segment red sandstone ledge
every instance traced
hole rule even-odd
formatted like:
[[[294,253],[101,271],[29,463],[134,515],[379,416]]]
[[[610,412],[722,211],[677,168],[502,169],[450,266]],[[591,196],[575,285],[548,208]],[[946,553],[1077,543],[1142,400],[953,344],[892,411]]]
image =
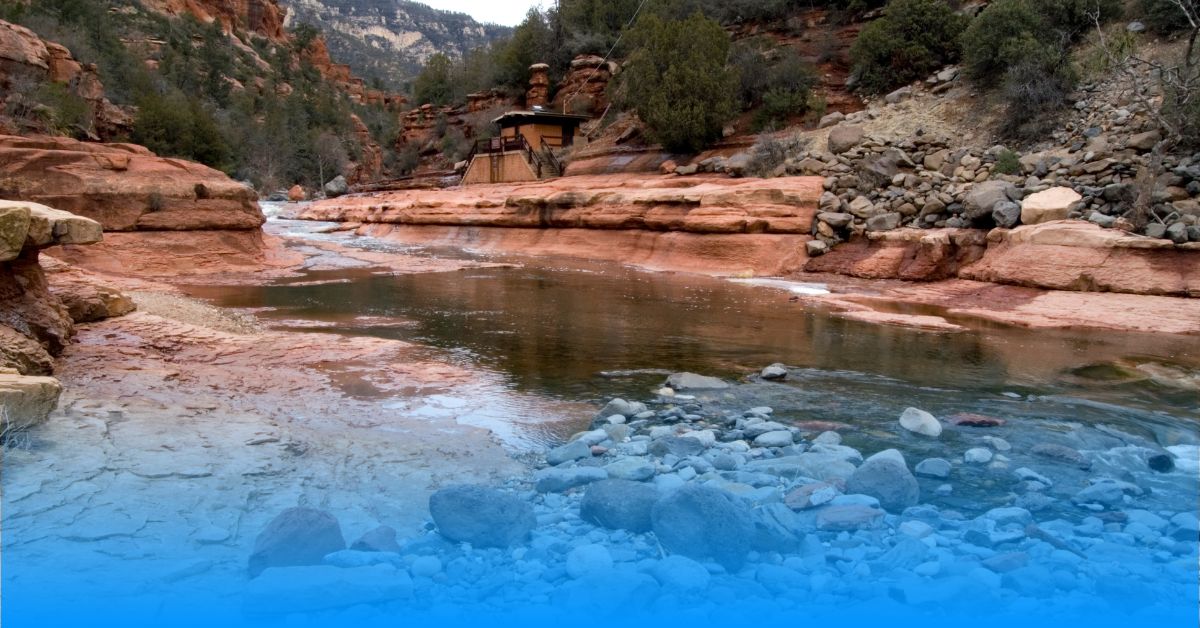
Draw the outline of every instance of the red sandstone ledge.
[[[562,178],[529,183],[466,186],[442,190],[413,190],[350,196],[318,202],[301,212],[301,219],[344,222],[484,227],[672,231],[711,234],[734,234],[757,233],[809,235],[823,184],[819,177],[799,177],[768,179],[732,179],[721,177],[686,177],[634,175],[595,175]]]

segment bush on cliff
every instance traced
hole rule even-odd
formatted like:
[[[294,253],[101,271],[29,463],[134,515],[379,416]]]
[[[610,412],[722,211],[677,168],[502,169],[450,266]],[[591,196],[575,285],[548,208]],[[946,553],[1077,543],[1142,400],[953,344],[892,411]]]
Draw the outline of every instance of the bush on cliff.
[[[231,149],[211,114],[197,102],[189,99],[180,92],[173,91],[164,96],[148,94],[139,101],[132,140],[161,155],[189,159],[220,169],[231,169]]]
[[[958,14],[943,0],[895,0],[888,4],[883,17],[868,24],[861,32],[851,48],[850,53],[859,88],[867,92],[878,93],[921,78],[958,59],[960,52],[959,37],[967,25],[967,18]]]
[[[1051,125],[1077,80],[1077,72],[1071,60],[1071,46],[1093,27],[1096,19],[1106,21],[1120,14],[1120,3],[1114,0],[998,0],[989,5],[972,23],[963,35],[963,61],[968,76],[984,87],[999,84],[1006,111],[1001,130],[1003,134],[1021,139],[1034,139]]]
[[[622,98],[646,125],[652,137],[670,152],[697,152],[721,136],[723,127],[736,113],[736,77],[725,65],[730,45],[728,36],[718,23],[697,13],[684,20],[665,20],[653,14],[643,16],[630,35],[634,50],[621,81]]]

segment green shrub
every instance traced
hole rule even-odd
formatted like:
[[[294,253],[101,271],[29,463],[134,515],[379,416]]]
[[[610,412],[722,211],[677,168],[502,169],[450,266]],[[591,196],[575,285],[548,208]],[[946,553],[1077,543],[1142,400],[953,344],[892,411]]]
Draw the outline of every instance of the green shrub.
[[[993,170],[993,174],[1010,175],[1015,175],[1021,173],[1021,166],[1018,154],[1011,150],[1005,149],[997,155]]]
[[[963,51],[964,65],[969,76],[980,81],[997,80],[1010,68],[1026,60],[1035,48],[1045,49],[1033,54],[1044,56],[1054,53],[1058,56],[1067,56],[1070,46],[1093,27],[1093,16],[1097,14],[1103,23],[1120,14],[1120,4],[1115,0],[995,0],[972,23],[963,35]]]
[[[451,77],[453,66],[451,59],[443,53],[435,53],[430,57],[420,73],[414,80],[412,91],[414,104],[419,105],[430,104],[438,106],[450,104],[454,95],[454,90]]]
[[[54,83],[44,83],[36,89],[32,100],[44,107],[45,115],[41,121],[52,134],[76,137],[81,139],[85,138],[91,129],[93,112],[89,103],[68,89],[65,85]]]
[[[850,53],[859,88],[867,92],[878,93],[923,77],[949,63],[956,61],[960,55],[959,37],[967,24],[967,18],[956,13],[942,0],[895,0],[888,4],[883,17],[868,24],[861,32],[851,48]]]
[[[697,13],[685,20],[665,20],[653,14],[642,16],[630,36],[634,51],[621,78],[623,98],[645,124],[652,137],[671,152],[697,152],[720,137],[723,127],[736,113],[736,77],[724,66],[730,45],[728,36],[719,24]]]

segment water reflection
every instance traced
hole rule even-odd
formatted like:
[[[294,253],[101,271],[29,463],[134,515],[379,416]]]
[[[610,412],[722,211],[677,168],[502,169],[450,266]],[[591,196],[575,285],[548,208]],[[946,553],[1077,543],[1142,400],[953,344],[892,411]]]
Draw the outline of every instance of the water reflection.
[[[1195,391],[1142,381],[1135,386],[1115,386],[1104,378],[1088,379],[1086,366],[1130,359],[1178,364],[1193,375],[1200,352],[1200,338],[1135,334],[1032,331],[997,327],[959,332],[935,332],[852,321],[788,300],[789,291],[696,276],[646,273],[614,265],[581,265],[571,268],[524,266],[396,276],[358,270],[313,272],[301,279],[264,286],[191,287],[191,293],[226,306],[256,309],[260,316],[299,325],[308,320],[321,331],[395,338],[437,348],[445,359],[502,374],[514,390],[572,400],[596,401],[613,394],[643,396],[662,376],[602,377],[603,371],[686,370],[737,378],[773,362],[828,371],[847,371],[887,377],[910,385],[985,394],[1015,389],[1023,393],[1066,393],[1149,409],[1195,410]]]

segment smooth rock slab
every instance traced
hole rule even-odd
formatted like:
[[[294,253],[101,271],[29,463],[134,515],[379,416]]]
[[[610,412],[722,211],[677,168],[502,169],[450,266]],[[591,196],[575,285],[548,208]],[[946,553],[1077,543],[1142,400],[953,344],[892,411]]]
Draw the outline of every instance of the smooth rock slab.
[[[653,530],[660,543],[669,551],[696,559],[712,559],[731,570],[740,568],[749,552],[754,528],[753,520],[749,508],[740,500],[724,491],[706,486],[686,485],[662,498],[654,507],[652,513]]]
[[[386,565],[352,568],[322,566],[279,567],[267,569],[257,578],[251,581],[247,589],[243,609],[247,615],[256,616],[313,612],[407,598],[412,595],[412,581],[407,573]]]
[[[536,525],[536,517],[531,505],[517,498],[488,487],[469,485],[461,485],[441,489],[430,497],[429,508],[439,533],[452,541],[470,543],[474,546],[506,548],[525,540]]]
[[[660,496],[658,489],[651,485],[640,482],[613,479],[599,481],[588,486],[580,504],[580,517],[585,521],[610,529],[623,529],[637,533],[649,532],[652,527],[652,511]]]

